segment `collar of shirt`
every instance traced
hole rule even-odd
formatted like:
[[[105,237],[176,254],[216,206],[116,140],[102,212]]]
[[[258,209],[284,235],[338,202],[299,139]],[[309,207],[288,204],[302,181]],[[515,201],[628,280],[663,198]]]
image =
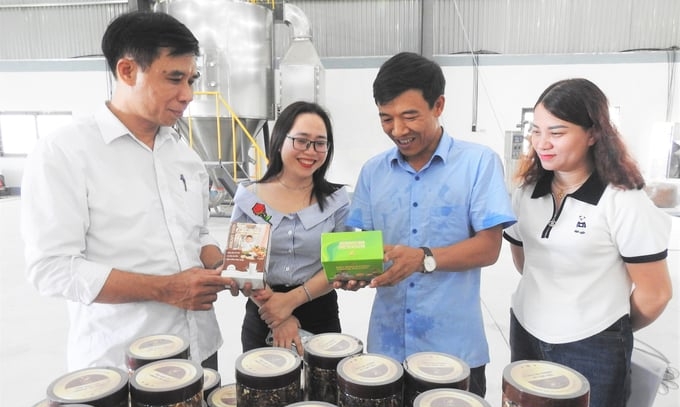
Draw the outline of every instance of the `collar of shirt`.
[[[570,197],[592,205],[597,205],[607,186],[602,181],[597,172],[593,172],[586,182],[577,190],[573,193],[569,195]],[[554,172],[550,171],[544,173],[540,179],[537,182],[531,197],[532,199],[536,199],[542,197],[551,193],[551,184],[554,177]]]
[[[284,217],[293,215],[298,217],[301,223],[305,229],[309,229],[328,218],[328,213],[332,213],[342,206],[349,202],[347,193],[341,193],[342,188],[337,190],[332,194],[327,197],[325,208],[322,213],[317,202],[293,214],[284,214],[278,211],[266,204],[254,193],[247,188],[253,182],[244,182],[238,190],[234,197],[234,202],[243,208],[251,208],[258,203],[266,205],[266,214],[271,216],[269,222],[274,227],[278,226]],[[262,217],[257,215],[250,209],[247,213],[249,218],[256,222]]]
[[[448,135],[448,133],[442,128],[442,135],[438,144],[438,145],[429,161],[426,164],[420,171],[426,170],[431,164],[436,157],[446,165],[447,161],[448,153],[454,145],[454,139]],[[391,164],[400,166],[408,171],[413,172],[413,168],[407,162],[399,151],[397,147],[394,147],[386,157]]]
[[[136,137],[132,136],[132,132],[116,117],[106,104],[96,111],[94,115],[96,121],[103,139],[107,145],[117,138],[128,135],[139,142]],[[161,145],[165,142],[172,139],[178,141],[180,136],[171,127],[161,126],[156,135],[156,141],[157,145]]]

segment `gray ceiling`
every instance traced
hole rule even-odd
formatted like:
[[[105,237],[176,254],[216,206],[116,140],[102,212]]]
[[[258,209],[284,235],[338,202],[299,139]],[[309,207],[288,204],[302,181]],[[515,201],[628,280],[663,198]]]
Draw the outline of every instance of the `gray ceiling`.
[[[321,58],[379,56],[390,55],[400,51],[412,51],[430,55],[440,55],[475,52],[510,54],[561,54],[617,52],[642,49],[669,50],[680,45],[680,1],[676,0],[290,0],[304,11],[312,26],[314,43]],[[75,58],[100,54],[99,41],[106,25],[115,16],[141,3],[131,1],[93,0],[75,0],[47,2],[43,0],[0,0],[0,30],[4,37],[0,44],[0,59],[54,59]],[[277,57],[285,49],[289,34],[287,26],[277,25],[275,46]]]

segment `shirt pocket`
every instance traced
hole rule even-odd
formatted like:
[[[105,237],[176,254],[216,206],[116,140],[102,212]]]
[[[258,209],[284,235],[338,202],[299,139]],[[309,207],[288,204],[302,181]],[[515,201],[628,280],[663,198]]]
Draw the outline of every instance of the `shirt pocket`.
[[[183,208],[183,218],[192,224],[203,225],[204,213],[208,209],[204,207],[204,194],[207,194],[207,191],[203,191],[204,183],[199,173],[184,173],[180,175],[179,186],[179,190],[178,195],[181,203],[178,207]]]

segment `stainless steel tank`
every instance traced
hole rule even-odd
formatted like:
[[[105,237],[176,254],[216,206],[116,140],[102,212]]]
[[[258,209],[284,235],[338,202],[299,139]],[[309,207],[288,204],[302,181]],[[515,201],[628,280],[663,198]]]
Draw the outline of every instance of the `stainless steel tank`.
[[[279,1],[272,10],[274,2],[253,3],[241,0],[159,0],[154,3],[154,11],[169,13],[185,24],[199,40],[201,51],[197,64],[201,75],[195,84],[194,99],[179,125],[181,133],[190,140],[193,147],[205,163],[213,184],[210,206],[219,212],[219,205],[233,195],[238,181],[263,175],[253,169],[262,169],[269,136],[257,137],[269,120],[274,120],[276,112],[274,77],[274,22],[282,22],[292,28],[291,42],[280,64],[281,71],[279,93],[280,104],[284,107],[296,100],[314,101],[323,104],[324,69],[311,41],[311,31],[306,17],[299,7]],[[246,132],[231,122],[236,117],[244,125]],[[257,141],[255,150],[251,150],[254,141],[245,132]]]
[[[273,92],[273,14],[272,9],[248,2],[224,0],[163,0],[155,3],[154,10],[170,14],[185,24],[199,40],[201,52],[197,65],[201,75],[195,86],[194,99],[180,123],[180,128],[185,136],[191,135],[192,145],[209,167],[222,165],[236,179],[250,177],[249,163],[253,160],[248,156],[251,142],[237,124],[236,131],[232,133],[232,120],[236,115],[251,135],[255,137],[267,121],[274,118],[275,106]],[[223,104],[222,100],[232,108],[234,114]],[[232,137],[235,133],[237,142],[232,144]],[[233,173],[234,163],[238,171]]]

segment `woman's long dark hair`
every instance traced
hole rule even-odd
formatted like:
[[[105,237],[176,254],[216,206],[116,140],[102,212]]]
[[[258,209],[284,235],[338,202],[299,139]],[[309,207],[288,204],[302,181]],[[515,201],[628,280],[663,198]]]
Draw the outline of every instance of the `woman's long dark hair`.
[[[607,97],[594,83],[582,78],[575,78],[558,81],[547,88],[538,99],[534,108],[540,104],[549,112],[557,118],[577,125],[590,132],[595,142],[589,149],[589,155],[593,162],[595,170],[603,183],[612,185],[625,189],[640,189],[644,187],[644,180],[636,162],[628,152],[619,132],[611,122]],[[525,184],[531,184],[536,182],[549,172],[542,167],[536,151],[531,148],[519,169],[517,177]]]
[[[333,132],[330,118],[327,112],[318,104],[309,102],[299,101],[291,104],[284,109],[280,114],[274,126],[272,131],[269,149],[269,165],[265,173],[258,182],[265,182],[277,178],[283,169],[283,163],[281,155],[282,146],[295,121],[300,114],[309,113],[319,116],[323,121],[325,125],[328,144],[328,149],[325,162],[313,173],[313,186],[310,196],[310,201],[313,195],[318,203],[321,210],[323,211],[327,197],[344,185],[332,183],[326,180],[325,176],[332,160],[334,149]]]

